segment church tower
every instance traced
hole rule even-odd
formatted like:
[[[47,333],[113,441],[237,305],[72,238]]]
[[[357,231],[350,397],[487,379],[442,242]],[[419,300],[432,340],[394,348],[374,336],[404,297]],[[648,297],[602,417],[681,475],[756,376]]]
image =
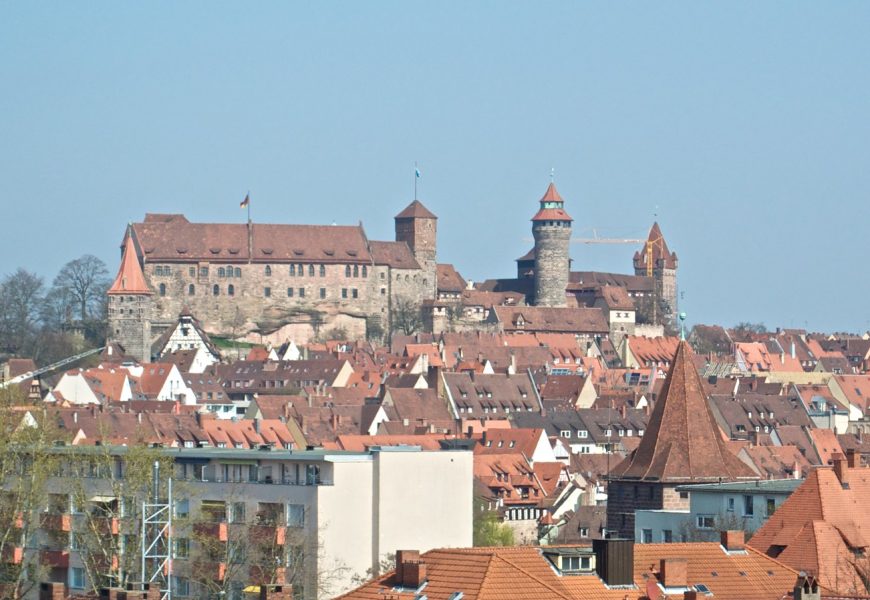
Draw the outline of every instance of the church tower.
[[[635,275],[652,277],[654,281],[654,304],[651,308],[652,314],[648,316],[654,324],[663,324],[672,328],[676,328],[676,317],[678,313],[677,300],[677,273],[678,261],[676,253],[670,251],[657,222],[654,222],[644,246],[634,255],[634,265]]]
[[[132,232],[128,229],[124,244],[121,265],[114,281],[108,292],[108,341],[120,343],[127,355],[135,358],[141,362],[150,362],[151,350],[152,293],[147,284],[139,261],[132,236]]]
[[[536,306],[562,307],[566,306],[566,289],[569,280],[570,258],[569,254],[572,219],[564,210],[564,202],[552,181],[540,201],[540,209],[532,219],[532,229],[535,243],[534,252],[534,302]]]
[[[434,298],[437,285],[436,268],[437,261],[436,252],[437,216],[427,209],[420,201],[416,199],[395,217],[395,238],[397,242],[406,242],[424,273],[425,284],[422,290],[425,298]]]

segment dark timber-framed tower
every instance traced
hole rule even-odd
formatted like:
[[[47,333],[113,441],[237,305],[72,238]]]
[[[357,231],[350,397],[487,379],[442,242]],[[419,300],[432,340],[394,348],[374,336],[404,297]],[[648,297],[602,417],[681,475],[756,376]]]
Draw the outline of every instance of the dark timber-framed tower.
[[[540,209],[532,219],[532,229],[535,243],[534,284],[534,302],[536,306],[561,307],[566,306],[566,288],[569,281],[570,259],[569,255],[571,231],[573,220],[564,209],[564,202],[552,181],[540,201]]]

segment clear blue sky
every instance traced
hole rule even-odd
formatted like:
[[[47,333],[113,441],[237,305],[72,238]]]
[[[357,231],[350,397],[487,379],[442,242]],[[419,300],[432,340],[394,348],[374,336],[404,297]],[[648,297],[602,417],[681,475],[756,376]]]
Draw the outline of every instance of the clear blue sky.
[[[439,217],[439,260],[455,264],[469,279],[512,276],[515,259],[529,249],[530,219],[555,167],[557,184],[575,221],[575,236],[644,237],[656,212],[666,237],[681,258],[679,280],[690,322],[733,324],[741,319],[818,330],[867,329],[870,278],[867,274],[870,172],[870,2],[620,3],[248,2],[19,2],[0,3],[0,186],[5,224],[0,241],[4,273],[21,265],[51,278],[64,262],[85,253],[97,254],[115,271],[124,225],[151,212],[183,212],[193,221],[243,221],[238,204],[250,189],[255,222],[354,223],[361,219],[372,239],[390,239],[393,216],[411,200],[414,160],[423,172],[420,197]],[[629,271],[635,246],[572,246],[575,268]]]

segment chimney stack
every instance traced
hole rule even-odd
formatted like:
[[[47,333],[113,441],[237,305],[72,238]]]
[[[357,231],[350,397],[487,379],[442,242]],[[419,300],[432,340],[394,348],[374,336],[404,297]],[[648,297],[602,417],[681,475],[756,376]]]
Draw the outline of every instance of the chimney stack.
[[[860,456],[853,447],[846,451],[846,456],[847,464],[850,469],[859,468],[860,466]]]
[[[400,550],[396,552],[396,566],[395,579],[397,584],[403,587],[417,589],[426,581],[426,567],[425,563],[421,561],[419,551],[413,550]]]
[[[727,551],[742,551],[745,547],[745,534],[743,530],[727,530],[721,532],[720,535],[721,544],[725,549]]]
[[[593,539],[593,551],[596,557],[595,565],[596,573],[608,586],[627,585],[634,585],[634,559],[633,555],[634,541],[629,539],[607,538],[609,539]]]
[[[849,484],[849,469],[846,457],[839,453],[833,454],[833,469],[843,488],[848,490]]]
[[[686,587],[688,582],[688,561],[684,558],[666,558],[660,560],[660,578],[662,586],[666,588],[677,587]]]

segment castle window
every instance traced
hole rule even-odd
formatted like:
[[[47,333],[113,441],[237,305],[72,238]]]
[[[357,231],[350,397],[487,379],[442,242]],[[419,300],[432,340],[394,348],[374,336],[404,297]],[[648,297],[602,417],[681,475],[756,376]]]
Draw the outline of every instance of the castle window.
[[[271,297],[271,288],[269,287],[264,287],[264,297]]]
[[[294,298],[294,288],[290,287],[288,287],[287,290],[287,296],[292,298],[293,296]]]
[[[169,265],[165,265],[164,268],[164,275],[168,275],[167,276],[171,274],[171,268]]]
[[[410,280],[410,276],[406,274],[405,277],[405,282],[409,282]]]
[[[188,295],[190,296],[194,296],[195,294],[195,288],[194,284],[189,284],[188,289]]]
[[[358,292],[357,288],[354,288],[350,291],[352,291],[352,297],[356,299],[357,297],[358,299]]]
[[[234,296],[234,285],[230,284],[229,283],[227,290],[227,294],[230,296]]]
[[[363,265],[362,268],[362,276],[363,278],[367,278],[368,274],[366,265]]]
[[[200,267],[199,271],[200,277],[208,277],[208,267],[206,266],[202,266],[204,267]]]
[[[267,277],[272,275],[272,271],[271,266],[267,265],[266,266],[264,272]]]
[[[213,295],[215,296],[219,296],[220,292],[220,288],[219,285],[215,284],[213,287]]]
[[[326,288],[321,287],[319,290],[319,295],[321,299],[325,299],[326,297]]]
[[[195,277],[196,275],[196,267],[191,266],[190,268],[189,266],[189,276],[191,277]]]
[[[235,275],[233,275],[237,278],[241,277],[241,269],[239,268],[235,268]]]
[[[385,278],[385,274],[386,273],[382,272],[380,274],[380,279],[384,280],[383,279]]]
[[[157,265],[154,269],[155,275],[160,276],[164,275],[163,274],[163,268],[161,265]]]
[[[218,271],[218,276],[222,278],[226,276],[226,272],[224,268],[222,267],[220,267]]]
[[[326,275],[326,270],[325,265],[320,265],[319,269],[319,273],[321,277],[325,277]]]
[[[166,285],[163,283],[162,282],[159,286],[159,292],[160,296],[165,296],[166,294]]]
[[[313,264],[312,264],[308,266],[308,274],[310,277],[314,277],[315,275],[315,268]]]
[[[359,267],[358,265],[354,265],[353,268],[353,277],[359,277]]]
[[[224,271],[225,271],[225,275],[228,279],[233,277],[233,267],[231,266],[227,266]]]
[[[304,266],[303,264],[300,264],[297,266],[298,276],[304,276]]]
[[[298,294],[300,298],[304,298],[305,296],[305,288],[301,287],[299,288],[298,289]]]
[[[296,268],[295,264],[290,264],[289,267],[289,275],[291,276],[295,276],[296,272]]]
[[[346,277],[351,277],[351,267],[350,265],[346,265],[345,274]]]
[[[428,282],[427,278],[424,278],[423,280],[423,284],[426,285],[428,284]]]
[[[382,287],[381,289],[380,287],[380,292],[382,296],[386,295],[386,288]]]
[[[348,292],[347,288],[342,288],[341,293],[341,297],[346,299],[348,296]]]

